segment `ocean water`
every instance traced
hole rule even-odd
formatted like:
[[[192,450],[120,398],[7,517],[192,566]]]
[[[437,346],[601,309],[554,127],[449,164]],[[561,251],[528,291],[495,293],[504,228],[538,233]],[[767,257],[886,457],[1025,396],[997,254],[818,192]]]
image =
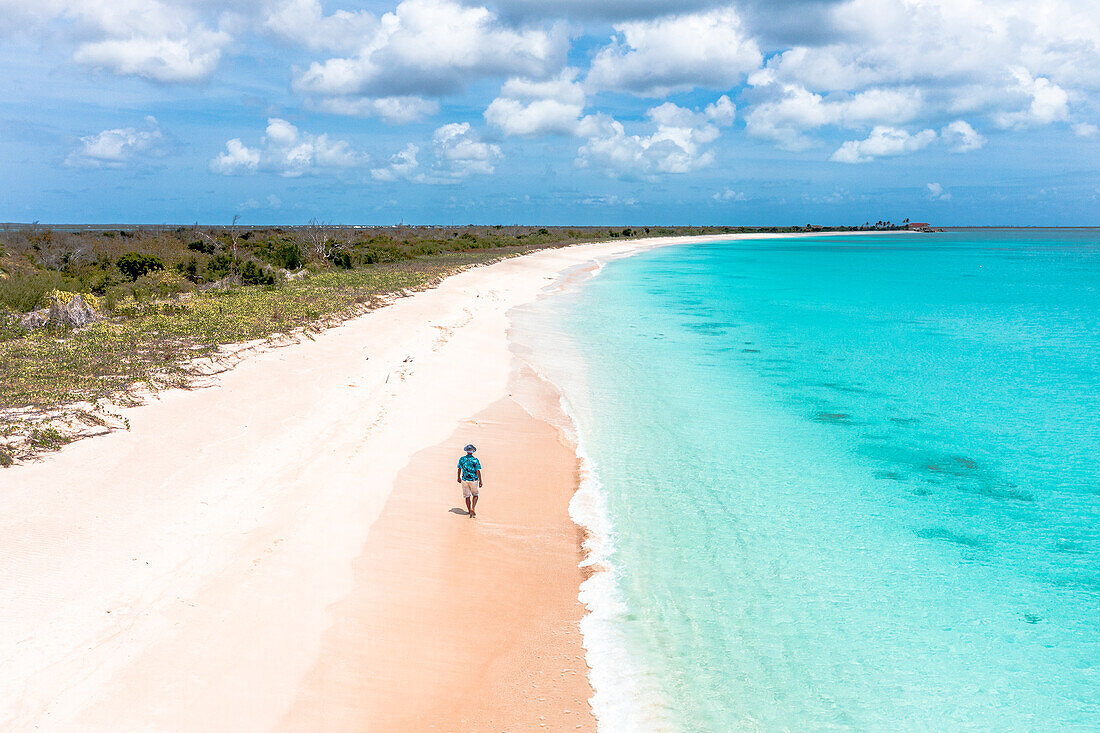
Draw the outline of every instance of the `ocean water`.
[[[599,273],[517,316],[517,338],[526,357],[561,387],[578,433],[587,475],[571,509],[591,530],[592,563],[602,569],[581,590],[591,612],[583,624],[601,730],[1100,730],[1100,233],[1096,230],[982,230],[923,235],[869,235],[670,246],[607,263]]]

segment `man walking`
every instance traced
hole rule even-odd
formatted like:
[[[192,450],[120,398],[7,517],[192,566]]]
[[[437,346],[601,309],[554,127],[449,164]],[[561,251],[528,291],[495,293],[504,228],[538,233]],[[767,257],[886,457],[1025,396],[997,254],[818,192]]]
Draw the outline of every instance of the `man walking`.
[[[464,447],[465,454],[459,459],[458,466],[457,480],[462,485],[463,493],[470,518],[476,518],[476,506],[479,493],[479,489],[482,485],[482,475],[480,462],[473,454],[476,450],[475,446],[469,444]]]

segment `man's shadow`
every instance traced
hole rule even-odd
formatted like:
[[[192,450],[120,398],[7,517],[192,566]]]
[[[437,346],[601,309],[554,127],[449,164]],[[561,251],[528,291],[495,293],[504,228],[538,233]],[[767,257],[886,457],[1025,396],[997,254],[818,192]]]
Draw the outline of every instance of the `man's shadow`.
[[[465,516],[468,516],[469,513],[464,509],[457,507],[452,507],[449,511],[453,513]]]

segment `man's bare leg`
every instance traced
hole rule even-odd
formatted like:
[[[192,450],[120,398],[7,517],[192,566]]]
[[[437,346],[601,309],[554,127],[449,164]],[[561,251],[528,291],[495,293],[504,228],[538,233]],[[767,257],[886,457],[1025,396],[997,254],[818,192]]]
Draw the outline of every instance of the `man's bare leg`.
[[[472,499],[468,500],[470,503],[470,517],[476,517],[476,506],[478,498],[478,494],[472,495]]]
[[[467,512],[469,516],[473,516],[473,508],[471,502],[471,497],[465,497],[465,503],[467,508]]]

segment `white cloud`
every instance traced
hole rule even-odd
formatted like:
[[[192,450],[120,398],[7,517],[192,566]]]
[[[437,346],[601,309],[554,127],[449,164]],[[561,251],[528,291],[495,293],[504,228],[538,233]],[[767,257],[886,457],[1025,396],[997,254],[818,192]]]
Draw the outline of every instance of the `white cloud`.
[[[728,89],[762,64],[762,56],[758,45],[748,34],[735,8],[731,6],[703,12],[621,23],[614,26],[616,35],[610,44],[598,52],[593,61],[587,79],[588,86],[593,89],[622,90],[650,96],[664,96],[672,92],[701,87]]]
[[[217,66],[224,50],[233,38],[223,29],[204,20],[202,2],[164,2],[158,0],[43,0],[35,3],[6,0],[0,3],[0,30],[25,34],[43,31],[51,41],[62,37],[76,43],[73,59],[78,63],[121,75],[133,75],[164,83],[194,83],[207,78]]]
[[[937,182],[931,182],[926,185],[929,199],[933,201],[946,201],[951,199],[951,194],[945,190],[941,184]]]
[[[898,155],[920,150],[936,139],[935,131],[928,129],[912,134],[902,129],[876,125],[866,139],[847,141],[833,153],[829,160],[847,163],[858,163],[867,162],[877,157]]]
[[[223,49],[230,39],[228,34],[199,27],[176,37],[143,37],[115,38],[83,44],[74,55],[75,61],[94,67],[106,69],[120,75],[136,75],[160,82],[197,82],[209,76],[217,66]]]
[[[400,179],[411,179],[419,166],[417,156],[419,149],[414,143],[408,143],[404,149],[391,157],[388,166],[372,169],[371,174],[375,180],[390,182]]]
[[[309,104],[310,108],[329,113],[342,115],[362,117],[375,117],[387,123],[396,125],[419,121],[427,117],[435,115],[439,109],[439,103],[435,100],[430,100],[415,96],[371,98],[363,97],[328,97]]]
[[[297,127],[280,118],[270,118],[259,148],[249,148],[237,137],[226,142],[226,150],[210,161],[210,169],[217,174],[228,175],[266,171],[276,172],[285,177],[294,177],[353,167],[364,162],[366,158],[354,151],[346,141],[330,139],[326,134],[314,135],[300,132]]]
[[[984,146],[986,142],[986,138],[974,130],[972,126],[962,120],[956,120],[942,128],[940,132],[940,139],[951,148],[952,152],[962,153],[976,150]]]
[[[649,18],[728,4],[728,0],[557,0],[550,2],[543,0],[498,0],[493,5],[508,17],[521,20],[535,18],[557,18],[566,17],[579,20],[605,20],[616,21]]]
[[[918,114],[920,105],[920,91],[872,89],[852,95],[838,94],[828,98],[797,85],[774,85],[769,83],[766,89],[771,98],[752,107],[746,116],[747,131],[752,135],[773,140],[783,148],[791,150],[802,150],[815,146],[818,141],[807,136],[807,132],[828,125],[835,125],[848,128],[859,128],[871,123],[884,123],[897,124],[911,120]]]
[[[249,148],[238,138],[234,138],[227,141],[226,150],[210,161],[210,168],[213,172],[228,175],[249,172],[254,172],[258,169],[261,159],[261,150]]]
[[[740,202],[748,200],[748,196],[743,192],[736,191],[730,188],[726,188],[725,190],[714,194],[711,199],[718,202],[724,202],[735,201]]]
[[[774,140],[782,148],[790,150],[803,150],[814,146],[816,142],[803,133],[828,124],[835,118],[824,105],[822,97],[799,86],[788,86],[781,97],[753,106],[746,116],[746,129],[749,134]]]
[[[493,174],[496,164],[503,156],[499,146],[482,142],[467,122],[444,124],[433,133],[432,142],[437,158],[436,179],[460,179],[475,174]]]
[[[995,120],[1000,126],[1024,128],[1036,124],[1040,125],[1063,120],[1068,117],[1068,103],[1069,97],[1066,91],[1043,77],[1034,78],[1027,70],[1021,67],[1012,68],[1012,74],[1018,83],[1018,90],[1030,98],[1030,102],[1026,108],[1013,112],[1002,113],[995,116]]]
[[[1072,126],[1075,135],[1085,138],[1091,138],[1100,135],[1100,128],[1093,124],[1081,122],[1083,123],[1077,123]]]
[[[145,119],[146,126],[143,130],[131,127],[107,129],[97,134],[80,137],[81,146],[66,158],[66,164],[73,166],[104,167],[122,167],[143,156],[159,154],[164,138],[156,118],[148,115]]]
[[[713,161],[713,152],[702,147],[716,140],[720,135],[719,127],[731,124],[733,119],[733,104],[725,95],[701,111],[691,110],[668,102],[650,109],[645,116],[657,127],[651,135],[627,134],[624,125],[604,113],[584,117],[577,132],[588,139],[579,150],[577,164],[583,167],[601,167],[613,175],[653,175],[659,173],[685,173],[705,167]]]
[[[367,11],[355,11],[337,10],[325,17],[320,0],[279,0],[269,10],[264,22],[266,28],[282,38],[292,41],[312,50],[327,50],[341,52],[353,52],[359,48],[364,38],[375,34],[379,28],[379,19]]]
[[[1100,87],[1100,17],[1093,0],[1052,0],[1038,4],[1025,0],[848,0],[830,4],[817,21],[822,23],[821,41],[797,44],[768,59],[767,68],[749,78],[754,86],[798,87],[822,95],[908,88],[921,90],[916,118],[931,120],[963,114],[984,114],[1002,127],[1022,128],[1067,120],[1073,103]],[[867,124],[897,124],[902,121],[881,116],[867,118]],[[798,140],[799,129],[780,128],[787,140]]]
[[[585,94],[582,85],[576,81],[577,69],[567,68],[557,77],[543,81],[519,78],[510,79],[502,86],[499,96],[490,103],[483,115],[487,122],[503,131],[506,135],[535,136],[550,134],[572,134],[576,132],[585,104]]]
[[[624,198],[613,194],[599,194],[582,198],[578,201],[581,205],[604,206],[635,206],[639,201],[633,197],[628,197]]]
[[[493,12],[484,7],[469,7],[450,0],[406,0],[378,20],[378,31],[364,37],[353,55],[316,62],[295,76],[294,86],[298,91],[320,96],[440,96],[460,91],[470,82],[481,77],[516,75],[541,77],[559,67],[564,59],[568,42],[563,30],[515,29],[501,23]]]
[[[238,209],[242,211],[261,209],[275,210],[281,208],[283,202],[276,195],[270,194],[262,202],[253,197],[247,199],[238,205]]]
[[[390,182],[401,180],[427,184],[451,184],[459,182],[473,175],[487,175],[493,173],[498,162],[504,158],[499,145],[483,142],[468,122],[443,124],[432,134],[430,155],[435,159],[425,167],[420,162],[421,147],[410,142],[400,151],[390,157],[386,165],[371,170],[371,177],[378,182]]]

